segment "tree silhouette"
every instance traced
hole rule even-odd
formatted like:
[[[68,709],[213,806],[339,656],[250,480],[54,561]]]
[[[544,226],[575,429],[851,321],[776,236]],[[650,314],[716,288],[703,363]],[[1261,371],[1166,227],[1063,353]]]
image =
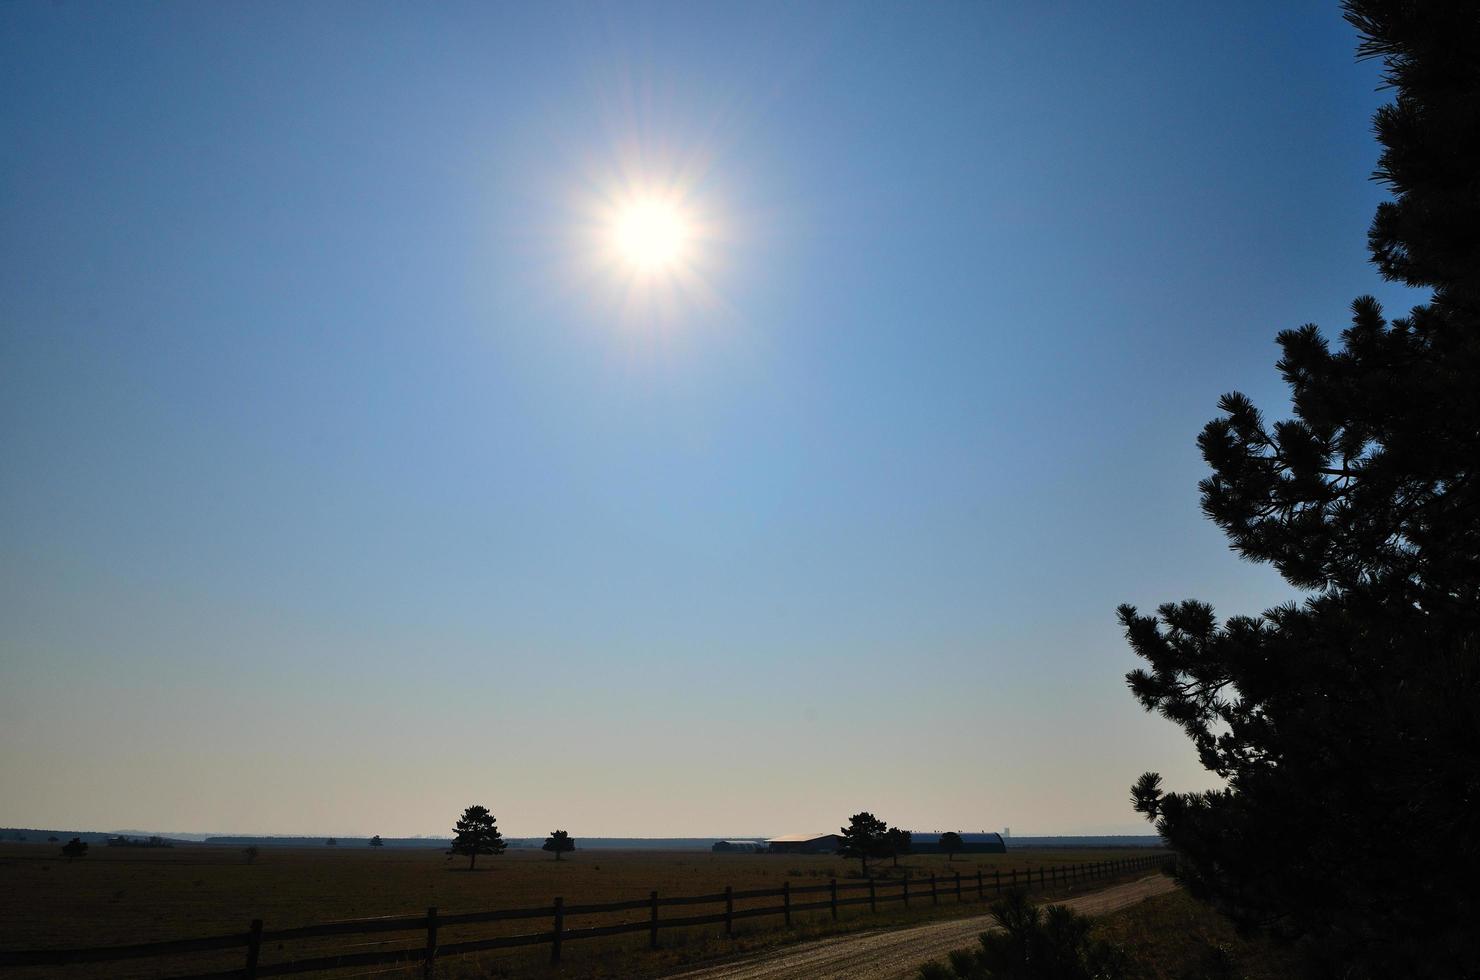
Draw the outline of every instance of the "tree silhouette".
[[[248,845],[242,849],[242,853],[247,864],[253,864],[259,855],[259,848],[255,845]]]
[[[1279,334],[1280,371],[1292,394],[1293,418],[1270,425],[1243,394],[1226,395],[1198,442],[1213,474],[1200,484],[1203,508],[1245,559],[1271,564],[1306,600],[1219,623],[1210,605],[1194,601],[1164,604],[1151,617],[1121,606],[1120,619],[1130,644],[1148,666],[1127,676],[1139,701],[1181,726],[1222,788],[1206,792],[1164,793],[1158,773],[1146,773],[1132,789],[1132,802],[1180,854],[1179,875],[1193,895],[1210,902],[1241,925],[1299,940],[1318,974],[1351,978],[1480,976],[1480,935],[1473,885],[1480,863],[1474,830],[1480,762],[1480,352],[1480,6],[1391,0],[1347,0],[1346,17],[1359,30],[1361,56],[1381,57],[1397,100],[1377,111],[1374,123],[1383,151],[1376,174],[1396,195],[1379,209],[1368,235],[1372,255],[1384,277],[1433,290],[1431,301],[1390,322],[1372,297],[1358,298],[1337,350],[1311,324]]]
[[[892,860],[894,868],[898,866],[898,860],[901,855],[910,853],[912,846],[912,832],[891,826],[886,833],[885,842],[885,847]]]
[[[561,854],[575,851],[575,841],[563,830],[554,830],[544,843],[542,849],[554,853],[557,861],[561,859]]]
[[[938,842],[939,847],[948,855],[948,861],[953,861],[955,853],[959,853],[964,848],[964,843],[959,833],[955,832],[946,832],[941,835]]]
[[[883,857],[887,851],[886,836],[888,828],[884,822],[868,812],[861,812],[852,816],[848,826],[841,828],[842,843],[837,853],[847,858],[857,858],[861,860],[863,873],[867,874],[869,857]]]
[[[369,846],[378,848],[384,846],[384,843],[380,835],[374,835],[369,841]]]
[[[80,837],[74,837],[60,849],[61,855],[71,862],[86,855],[88,851],[88,844],[80,839]]]
[[[326,839],[325,844],[327,846],[337,846],[338,843],[337,838],[329,837],[331,838]]]
[[[469,856],[469,871],[474,869],[477,856],[481,854],[496,855],[503,853],[506,845],[498,831],[495,818],[488,809],[480,805],[473,805],[466,808],[454,827],[454,838],[449,853]]]

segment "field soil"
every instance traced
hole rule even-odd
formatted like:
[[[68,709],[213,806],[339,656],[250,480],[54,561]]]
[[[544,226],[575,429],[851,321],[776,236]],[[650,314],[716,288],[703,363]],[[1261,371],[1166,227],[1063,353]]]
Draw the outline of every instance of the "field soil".
[[[671,974],[672,980],[868,980],[909,980],[925,961],[942,958],[953,950],[975,946],[980,933],[996,928],[990,914],[907,928],[873,931],[801,944],[738,959],[721,965]],[[1172,891],[1176,885],[1164,875],[1156,875],[1060,901],[1077,912],[1093,916],[1105,915]]]

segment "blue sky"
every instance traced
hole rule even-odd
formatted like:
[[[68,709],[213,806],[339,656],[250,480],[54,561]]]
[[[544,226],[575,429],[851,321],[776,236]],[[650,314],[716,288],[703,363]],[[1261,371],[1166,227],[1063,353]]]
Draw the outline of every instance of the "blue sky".
[[[1367,262],[1364,231],[1378,200],[1369,114],[1384,97],[1334,4],[822,4],[16,4],[0,7],[0,782],[0,824],[228,831],[405,834],[443,832],[464,804],[485,802],[512,834],[772,834],[833,827],[865,807],[900,825],[1045,833],[1142,831],[1125,791],[1145,768],[1181,788],[1208,784],[1176,728],[1141,713],[1119,678],[1136,664],[1117,631],[1114,606],[1203,597],[1227,614],[1257,611],[1292,595],[1271,571],[1239,562],[1198,511],[1196,434],[1229,389],[1281,412],[1274,333],[1310,321],[1337,332],[1353,297],[1371,291],[1398,311],[1420,298],[1381,283]],[[681,187],[706,227],[684,286],[634,295],[591,261],[592,203],[632,185]]]

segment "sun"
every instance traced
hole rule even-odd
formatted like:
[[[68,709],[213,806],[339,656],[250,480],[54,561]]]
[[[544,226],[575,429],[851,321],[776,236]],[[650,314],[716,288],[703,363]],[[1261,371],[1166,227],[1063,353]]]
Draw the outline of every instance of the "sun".
[[[735,236],[726,212],[714,204],[721,187],[705,180],[702,170],[650,163],[645,167],[621,155],[609,171],[592,169],[571,197],[569,233],[561,236],[569,291],[587,297],[602,321],[664,332],[676,325],[710,321],[715,315],[728,315],[730,307],[720,288],[733,253]]]
[[[610,229],[612,244],[619,257],[636,273],[655,274],[674,270],[685,262],[693,233],[692,223],[676,204],[655,197],[633,199],[616,209]]]

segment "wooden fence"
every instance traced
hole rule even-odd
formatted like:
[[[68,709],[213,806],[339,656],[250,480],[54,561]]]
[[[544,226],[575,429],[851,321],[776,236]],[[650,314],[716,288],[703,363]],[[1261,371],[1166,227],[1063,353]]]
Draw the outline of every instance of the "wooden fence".
[[[725,891],[706,895],[661,897],[653,890],[646,899],[570,906],[557,897],[551,906],[441,915],[434,906],[423,916],[368,918],[268,931],[260,919],[252,920],[246,932],[210,937],[123,946],[0,952],[0,966],[53,966],[175,956],[182,953],[245,949],[244,966],[230,970],[174,976],[175,980],[243,980],[364,966],[421,962],[426,980],[433,979],[436,959],[480,951],[548,944],[552,963],[560,962],[563,943],[626,933],[648,932],[650,948],[657,949],[660,930],[724,923],[726,935],[731,935],[737,919],[779,915],[789,927],[794,913],[828,910],[836,920],[840,908],[866,904],[871,913],[888,902],[939,904],[944,897],[954,902],[983,901],[1013,888],[1041,888],[1170,867],[1173,857],[1158,855],[985,874],[883,879],[879,878],[794,887],[788,881],[779,888]],[[306,958],[267,964],[260,962],[263,944],[320,937],[351,936],[424,930],[424,944]],[[438,944],[439,930],[456,926],[527,919],[548,919],[551,928],[540,932]],[[647,917],[615,924],[576,928],[565,926],[566,917],[644,911]],[[723,904],[724,911],[706,914],[660,917],[661,908]],[[780,905],[735,909],[736,901],[781,898]]]

